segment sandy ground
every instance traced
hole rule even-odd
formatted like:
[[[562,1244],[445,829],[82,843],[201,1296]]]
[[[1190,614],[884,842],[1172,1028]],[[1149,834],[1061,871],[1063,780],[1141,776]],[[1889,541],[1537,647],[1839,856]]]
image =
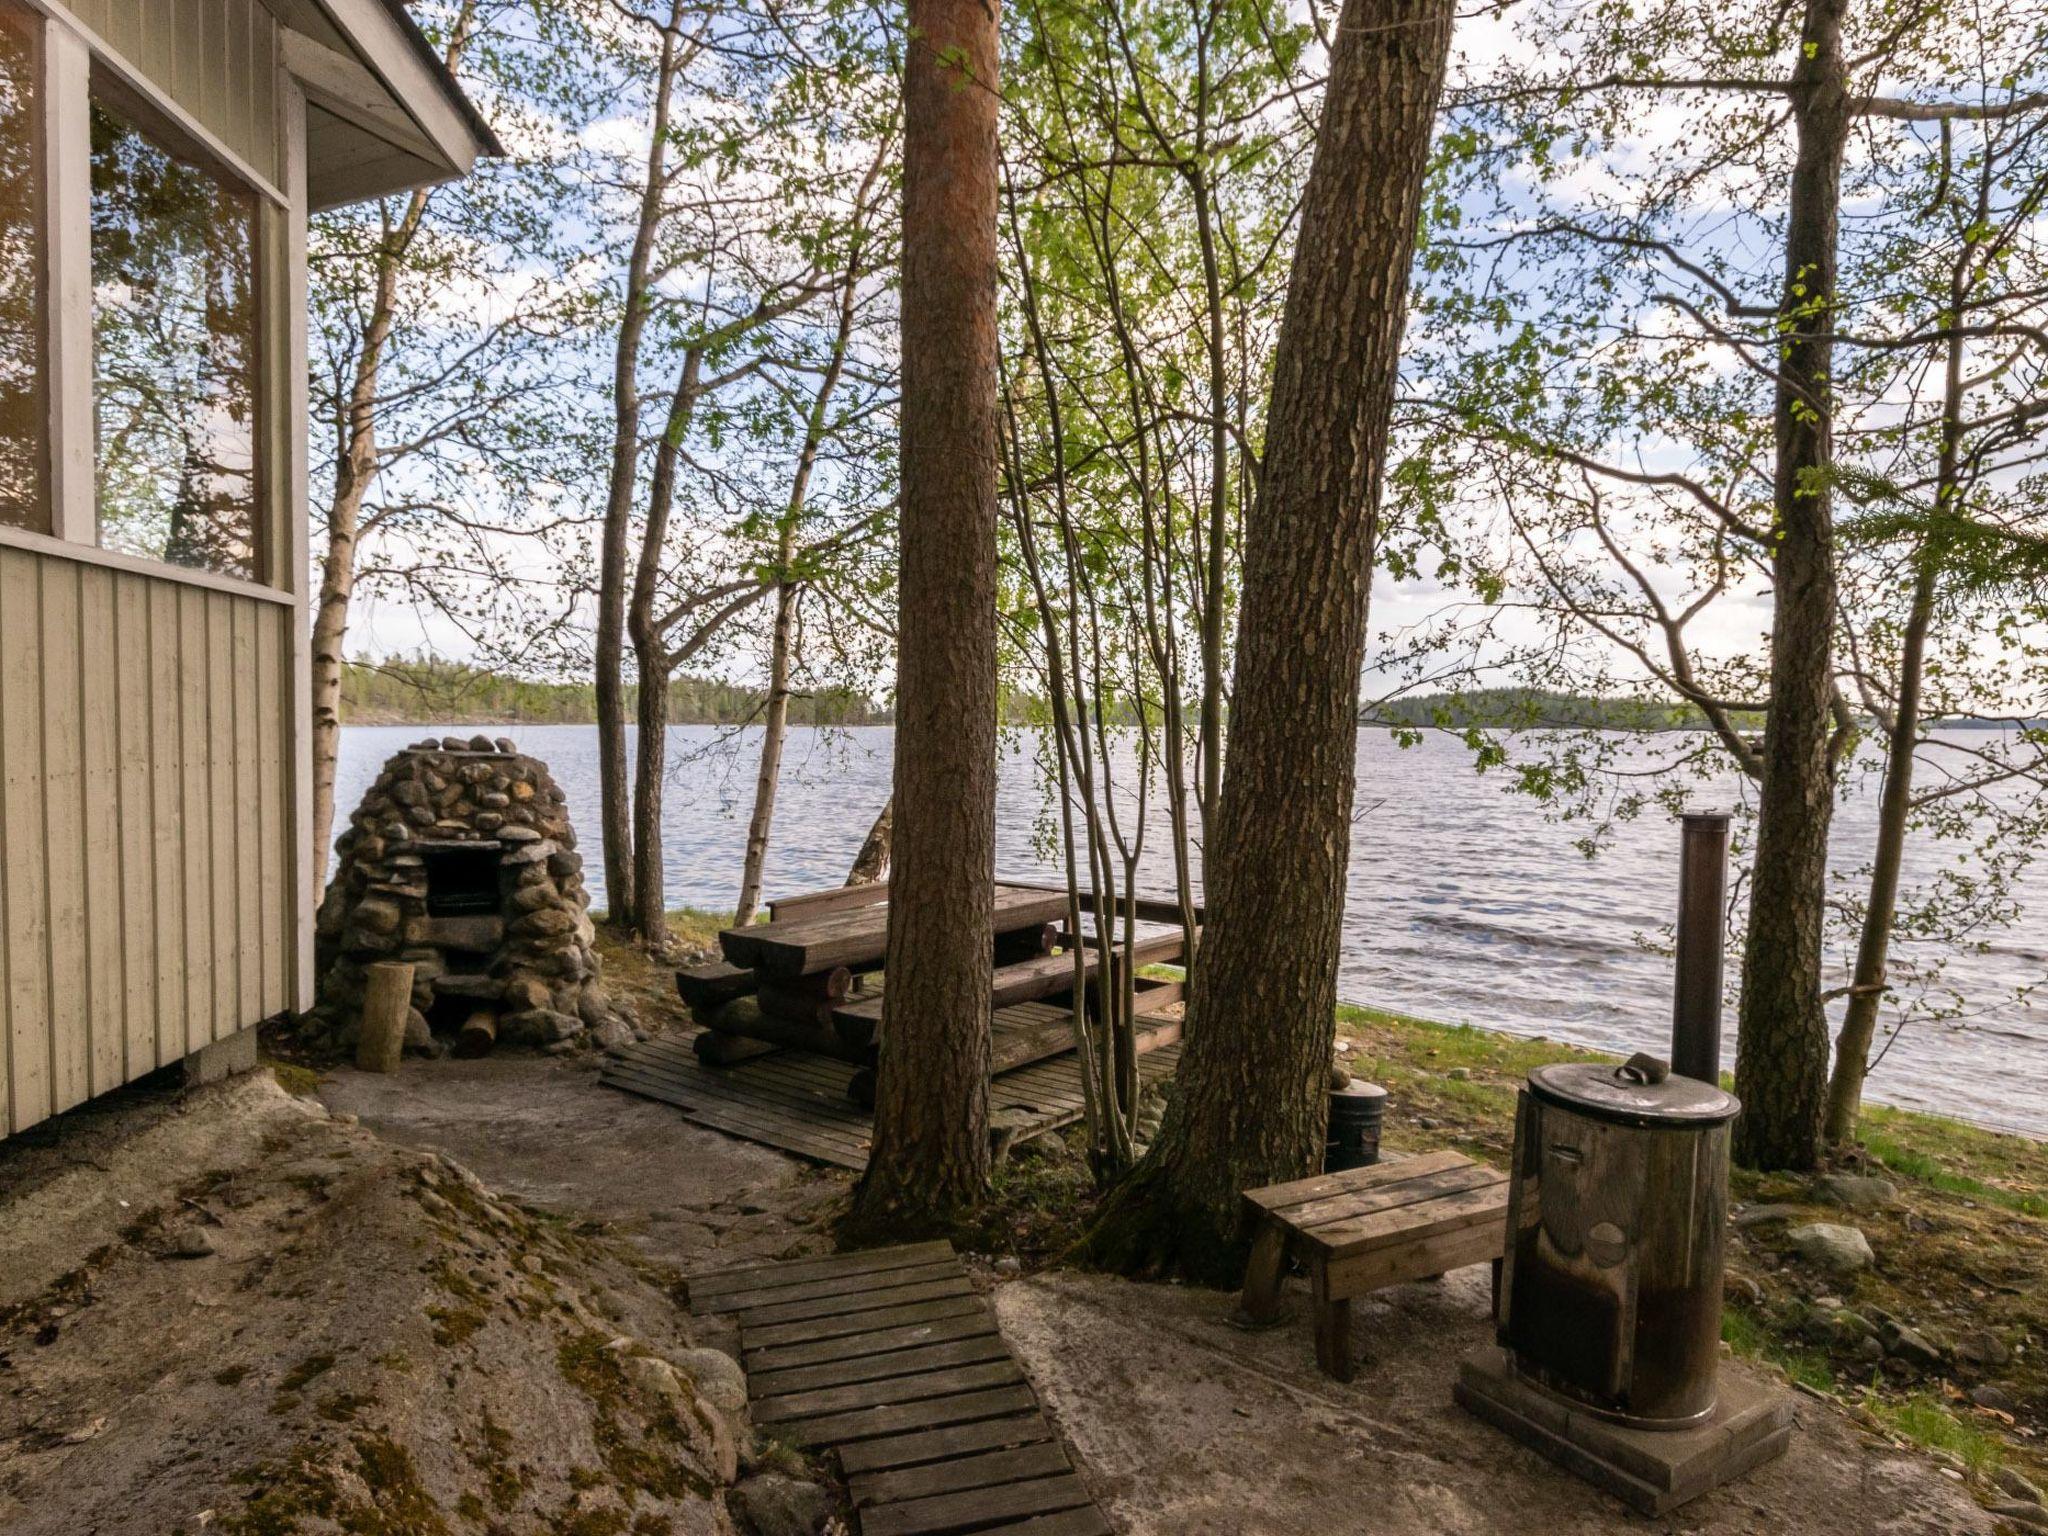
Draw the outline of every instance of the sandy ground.
[[[494,1526],[451,1517],[450,1531],[546,1531],[594,1464],[587,1423],[549,1430],[565,1399],[560,1379],[509,1388],[495,1372],[516,1368],[518,1336],[481,1332],[458,1369],[409,1386],[367,1376],[374,1338],[400,1333],[425,1355],[420,1309],[436,1299],[414,1263],[363,1266],[363,1253],[453,1241],[469,1274],[510,1291],[492,1327],[520,1319],[519,1271],[538,1242],[558,1284],[575,1282],[615,1327],[672,1353],[699,1343],[650,1275],[823,1250],[822,1223],[847,1181],[693,1125],[666,1107],[601,1087],[590,1062],[509,1055],[480,1061],[409,1061],[394,1078],[334,1070],[311,1105],[289,1102],[265,1079],[107,1116],[107,1126],[0,1152],[0,1305],[34,1294],[43,1310],[13,1316],[0,1351],[0,1529],[44,1532],[199,1531],[197,1516],[247,1498],[249,1468],[276,1478],[339,1400],[369,1399],[330,1431],[342,1457],[367,1424],[401,1442],[446,1446],[419,1454],[421,1486],[491,1488],[478,1404],[507,1402],[519,1435],[552,1445],[515,1514]],[[1457,1357],[1487,1339],[1485,1270],[1391,1291],[1356,1308],[1357,1379],[1339,1386],[1315,1372],[1303,1298],[1285,1326],[1249,1333],[1230,1324],[1231,1296],[1058,1271],[1005,1281],[982,1267],[1003,1327],[1116,1524],[1130,1536],[1471,1533],[1990,1533],[1994,1523],[1927,1459],[1877,1446],[1821,1403],[1799,1399],[1799,1430],[1789,1457],[1660,1521],[1646,1521],[1463,1414],[1449,1398]],[[474,1171],[512,1218],[419,1232],[417,1194],[394,1201],[389,1184],[443,1166],[439,1153]],[[218,1254],[188,1263],[157,1259],[162,1229],[190,1215],[205,1225]],[[339,1362],[316,1386],[287,1388],[293,1369],[329,1353]],[[638,1257],[624,1267],[598,1258],[617,1238]],[[93,1253],[82,1296],[63,1276]],[[724,1529],[691,1513],[674,1531]],[[370,1498],[348,1464],[339,1487]]]
[[[1457,1357],[1488,1340],[1486,1270],[1476,1267],[1436,1285],[1402,1287],[1355,1307],[1360,1365],[1354,1382],[1338,1386],[1315,1371],[1303,1293],[1287,1326],[1249,1334],[1227,1321],[1234,1298],[1175,1286],[1139,1285],[1062,1271],[991,1285],[1005,1333],[1061,1423],[1115,1520],[1130,1536],[1417,1533],[1798,1532],[1815,1536],[1989,1532],[1995,1527],[1964,1491],[1921,1457],[1872,1446],[1835,1412],[1801,1397],[1795,1447],[1786,1459],[1661,1521],[1646,1521],[1462,1413],[1449,1398]],[[400,1143],[449,1151],[493,1184],[530,1200],[593,1215],[655,1257],[691,1269],[742,1257],[787,1255],[825,1246],[812,1226],[837,1200],[846,1180],[691,1124],[662,1106],[598,1086],[586,1065],[512,1058],[412,1064],[395,1080],[339,1071],[320,1090],[325,1101]]]
[[[332,1111],[356,1115],[364,1127],[402,1146],[445,1152],[509,1195],[587,1222],[632,1243],[651,1259],[689,1271],[830,1250],[819,1225],[848,1182],[844,1174],[817,1170],[778,1153],[698,1126],[666,1106],[601,1086],[590,1058],[507,1054],[478,1059],[408,1060],[402,1072],[388,1078],[339,1068],[324,1078],[318,1096]]]
[[[1000,1323],[1080,1457],[1113,1520],[1129,1536],[1295,1536],[1303,1533],[1592,1536],[1596,1533],[1799,1533],[1803,1536],[1961,1536],[1995,1529],[1966,1493],[1917,1456],[1869,1448],[1840,1416],[1808,1399],[1797,1399],[1798,1428],[1788,1457],[1658,1520],[1643,1519],[1467,1415],[1450,1398],[1457,1359],[1489,1339],[1487,1270],[1478,1266],[1434,1283],[1393,1288],[1354,1306],[1355,1380],[1338,1385],[1314,1368],[1305,1289],[1298,1284],[1288,1323],[1249,1333],[1230,1322],[1234,1297],[1059,1271],[1003,1285],[995,1296]]]

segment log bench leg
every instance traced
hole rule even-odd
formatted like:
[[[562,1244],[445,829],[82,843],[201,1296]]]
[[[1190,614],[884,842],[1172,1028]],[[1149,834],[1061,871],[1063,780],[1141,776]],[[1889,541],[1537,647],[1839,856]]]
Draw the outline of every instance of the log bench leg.
[[[1333,1298],[1329,1291],[1326,1265],[1318,1260],[1310,1266],[1315,1319],[1315,1343],[1318,1364],[1323,1373],[1340,1382],[1349,1382],[1353,1376],[1351,1342],[1351,1304],[1349,1298]]]
[[[1503,1258],[1496,1258],[1491,1261],[1491,1314],[1497,1324],[1501,1319],[1501,1291],[1503,1272]]]
[[[1280,1311],[1279,1294],[1285,1258],[1286,1234],[1278,1222],[1266,1221],[1260,1228],[1254,1242],[1247,1268],[1241,1300],[1241,1310],[1248,1321],[1261,1326],[1277,1320]]]

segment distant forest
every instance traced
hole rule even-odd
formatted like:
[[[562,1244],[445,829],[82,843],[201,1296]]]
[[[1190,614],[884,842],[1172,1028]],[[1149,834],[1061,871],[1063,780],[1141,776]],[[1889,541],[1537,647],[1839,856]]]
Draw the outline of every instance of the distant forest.
[[[590,724],[595,722],[594,688],[588,683],[537,682],[431,657],[344,663],[341,716],[347,724]],[[1393,699],[1362,709],[1360,725],[1448,729],[1605,729],[1647,731],[1702,730],[1706,722],[1695,708],[1658,701],[1576,695],[1505,687]],[[744,724],[759,718],[763,701],[760,691],[705,677],[683,676],[671,682],[671,717],[675,724]],[[887,706],[848,691],[793,696],[789,722],[806,726],[890,724],[893,717]],[[1043,718],[1032,695],[1006,691],[1002,716],[1012,724],[1028,724]],[[1738,712],[1734,717],[1739,729],[1761,733],[1764,723],[1761,712]],[[1951,728],[2007,723],[1958,719],[1941,722]]]
[[[1707,721],[1695,707],[1662,701],[1563,694],[1522,688],[1500,687],[1455,694],[1433,694],[1391,700],[1361,709],[1361,724],[1453,729],[1577,729],[1592,728],[1643,731],[1704,729]],[[1762,712],[1739,712],[1733,717],[1739,729],[1761,732],[1764,724]]]
[[[1503,686],[1460,694],[1440,693],[1391,700],[1361,707],[1360,724],[1448,729],[1483,728],[1501,730],[1572,729],[1590,728],[1638,731],[1677,731],[1706,729],[1706,720],[1695,707],[1662,701],[1566,694]],[[1930,717],[1926,724],[1946,729],[2009,729],[2016,723],[2010,718]],[[1733,711],[1730,719],[1744,733],[1760,734],[1766,725],[1763,711]],[[2034,730],[2048,727],[2048,719],[2019,722]],[[1862,723],[1868,729],[1875,723],[1867,718]]]
[[[345,724],[592,724],[596,720],[594,688],[589,684],[530,680],[429,657],[344,663],[340,711]],[[676,724],[742,724],[760,718],[764,698],[760,691],[705,677],[681,676],[670,683],[671,719]],[[797,694],[790,699],[789,722],[806,726],[886,724],[890,712],[867,697],[838,691],[819,694]]]

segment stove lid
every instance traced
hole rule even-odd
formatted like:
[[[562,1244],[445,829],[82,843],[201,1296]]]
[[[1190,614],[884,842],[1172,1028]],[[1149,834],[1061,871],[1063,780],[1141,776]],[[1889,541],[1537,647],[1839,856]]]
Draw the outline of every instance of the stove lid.
[[[1579,1113],[1625,1124],[1649,1127],[1705,1127],[1728,1121],[1740,1112],[1740,1100],[1716,1086],[1670,1074],[1668,1064],[1649,1055],[1638,1055],[1619,1067],[1588,1063],[1558,1064],[1535,1069],[1529,1076],[1529,1089],[1542,1100]]]

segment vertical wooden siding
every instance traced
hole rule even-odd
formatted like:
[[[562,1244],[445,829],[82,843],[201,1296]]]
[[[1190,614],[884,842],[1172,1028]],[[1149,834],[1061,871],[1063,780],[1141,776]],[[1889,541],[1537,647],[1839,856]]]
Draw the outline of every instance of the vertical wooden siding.
[[[291,966],[284,938],[293,915],[289,788],[284,749],[294,609],[284,604],[0,546],[0,1065],[0,1134],[9,1134],[175,1060],[290,1006]]]
[[[70,10],[80,21],[272,183],[280,181],[276,120],[278,80],[275,59],[277,22],[257,0],[68,0]]]

